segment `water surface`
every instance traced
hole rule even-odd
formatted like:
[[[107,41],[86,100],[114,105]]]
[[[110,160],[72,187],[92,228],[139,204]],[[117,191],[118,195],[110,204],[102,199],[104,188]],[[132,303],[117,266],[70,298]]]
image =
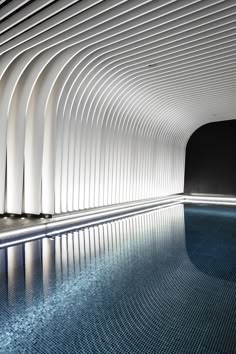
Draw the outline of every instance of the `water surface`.
[[[85,354],[96,353],[236,353],[236,212],[235,208],[193,207],[180,205],[147,213],[86,229],[81,231],[27,243],[0,250],[0,353],[81,353]]]

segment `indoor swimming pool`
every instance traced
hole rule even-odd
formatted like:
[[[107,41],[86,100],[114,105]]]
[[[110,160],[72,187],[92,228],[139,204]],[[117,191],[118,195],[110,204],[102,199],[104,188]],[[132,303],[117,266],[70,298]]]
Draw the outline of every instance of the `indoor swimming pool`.
[[[75,232],[0,249],[0,354],[69,353],[87,354],[178,353],[236,353],[236,208],[232,207],[194,206],[180,204],[107,223]]]

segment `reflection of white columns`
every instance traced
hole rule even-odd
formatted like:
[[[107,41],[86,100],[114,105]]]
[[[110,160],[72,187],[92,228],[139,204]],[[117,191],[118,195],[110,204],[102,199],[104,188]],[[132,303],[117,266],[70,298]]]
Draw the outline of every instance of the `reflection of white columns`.
[[[74,273],[74,250],[73,239],[73,235],[72,233],[68,233],[67,238],[68,246],[67,250],[68,254],[68,267],[69,275],[73,275]]]
[[[84,242],[85,258],[85,262],[87,267],[87,263],[88,265],[91,259],[91,255],[90,240],[89,230],[87,227],[84,231]]]
[[[99,232],[100,248],[100,253],[102,256],[105,252],[105,248],[104,233],[104,225],[99,225]]]
[[[84,232],[85,231],[81,230],[79,232],[79,248],[80,260],[80,264],[81,270],[84,269],[86,263],[85,262],[85,237]]]
[[[57,284],[59,284],[61,283],[62,273],[62,249],[61,238],[60,236],[56,236],[55,239],[55,273]]]
[[[89,234],[90,250],[90,258],[93,259],[94,259],[95,253],[95,245],[94,240],[95,242],[94,237],[95,233],[94,230],[95,232],[94,228],[90,228],[89,230]]]
[[[109,248],[109,252],[112,253],[114,248],[114,236],[112,232],[112,223],[108,223],[110,224],[107,224],[108,232],[108,238]]]
[[[68,241],[66,233],[61,236],[61,250],[62,268],[62,274],[63,278],[68,276]]]
[[[8,277],[8,296],[9,304],[14,305],[14,304],[16,300],[17,292],[17,287],[20,291],[20,288],[24,287],[24,268],[23,245],[16,245],[18,246],[9,247],[7,250],[7,265],[8,273],[7,271]]]
[[[74,251],[74,258],[75,270],[75,274],[78,275],[80,271],[80,257],[79,240],[79,232],[77,231],[76,230],[73,234]]]
[[[53,239],[47,238],[43,238],[42,241],[42,261],[43,281],[43,285],[44,295],[47,299],[47,297],[50,293],[50,288],[54,279],[55,273],[54,275],[55,269],[55,243]]]
[[[14,305],[16,298],[16,292],[20,286],[21,293],[22,295],[22,285],[26,295],[26,303],[31,304],[36,290],[38,290],[38,285],[35,281],[38,277],[41,270],[37,266],[42,263],[42,277],[44,296],[47,298],[50,294],[50,288],[54,288],[54,280],[58,286],[64,278],[79,276],[80,271],[84,269],[91,264],[99,264],[100,259],[109,258],[113,260],[114,254],[132,262],[132,255],[143,257],[146,251],[149,257],[159,257],[164,259],[168,256],[175,255],[179,250],[179,257],[177,257],[176,262],[180,262],[182,257],[186,257],[186,248],[184,234],[184,212],[183,205],[175,206],[126,218],[94,227],[89,227],[84,230],[58,236],[53,239],[48,238],[8,248],[7,253],[8,285],[9,303]],[[2,272],[6,269],[5,256],[5,250],[0,250],[0,278]],[[153,249],[153,253],[149,251]]]
[[[96,259],[96,261],[99,257],[99,254],[100,250],[99,252],[100,245],[99,234],[99,230],[98,226],[95,226],[94,229],[94,251]]]
[[[3,301],[7,299],[7,290],[8,292],[7,285],[7,253],[6,249],[0,249],[0,287],[2,295],[2,297]]]
[[[7,268],[6,257],[6,249],[0,249],[0,274],[2,275],[6,272]]]
[[[39,279],[39,273],[41,272],[42,258],[41,260],[42,255],[42,251],[41,247],[42,241],[40,240],[36,240],[38,241],[29,242],[24,245],[25,253],[25,281],[26,299],[26,303],[28,304],[32,303],[33,298],[34,294],[35,291],[39,291],[34,287],[39,287],[41,282],[35,279]]]

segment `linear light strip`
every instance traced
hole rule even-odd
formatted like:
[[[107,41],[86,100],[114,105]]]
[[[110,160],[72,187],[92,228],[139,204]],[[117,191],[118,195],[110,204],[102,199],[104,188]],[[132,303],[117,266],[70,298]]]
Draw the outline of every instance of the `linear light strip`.
[[[21,243],[33,241],[45,237],[50,237],[75,230],[80,230],[92,226],[136,215],[142,213],[154,211],[160,209],[174,206],[185,202],[194,204],[223,205],[236,206],[236,198],[231,197],[195,196],[181,195],[183,196],[174,196],[171,198],[162,198],[166,201],[152,202],[148,203],[148,201],[142,206],[139,204],[123,208],[106,208],[101,212],[90,214],[82,216],[78,214],[71,217],[68,215],[55,218],[56,220],[50,221],[42,225],[37,225],[23,228],[18,230],[14,230],[0,233],[0,239],[4,239],[0,244],[0,248],[2,248],[16,245]],[[39,233],[32,236],[32,233]],[[18,239],[11,240],[13,237]],[[43,228],[46,231],[42,232]]]
[[[71,218],[71,220],[66,219],[64,220],[48,222],[42,225],[38,225],[27,227],[21,229],[4,232],[0,233],[0,248],[2,248],[16,245],[20,243],[28,242],[33,241],[39,239],[43,237],[49,237],[74,230],[79,230],[90,226],[94,226],[99,224],[108,222],[116,220],[146,212],[148,212],[162,208],[170,207],[179,204],[181,199],[180,197],[172,198],[173,199],[168,198],[168,202],[164,203],[158,202],[155,206],[153,202],[148,205],[142,207],[138,206],[123,209],[119,208],[119,209],[108,212],[94,214],[91,220],[91,216],[87,217],[81,217]],[[42,229],[45,229],[45,232],[42,232]],[[31,236],[34,234],[38,232],[38,234]],[[13,241],[10,239],[14,237]]]
[[[210,197],[204,196],[184,196],[184,201],[190,203],[204,204],[208,204],[231,205],[236,205],[236,198],[232,197],[224,197],[208,196]]]

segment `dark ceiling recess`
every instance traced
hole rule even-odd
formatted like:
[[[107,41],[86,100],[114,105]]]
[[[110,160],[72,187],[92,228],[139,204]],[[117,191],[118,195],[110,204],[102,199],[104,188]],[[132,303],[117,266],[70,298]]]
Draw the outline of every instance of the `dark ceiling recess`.
[[[236,120],[232,120],[228,121],[220,122],[206,124],[193,133],[187,145],[186,152],[185,181],[185,193],[202,193],[219,194],[236,195]]]

